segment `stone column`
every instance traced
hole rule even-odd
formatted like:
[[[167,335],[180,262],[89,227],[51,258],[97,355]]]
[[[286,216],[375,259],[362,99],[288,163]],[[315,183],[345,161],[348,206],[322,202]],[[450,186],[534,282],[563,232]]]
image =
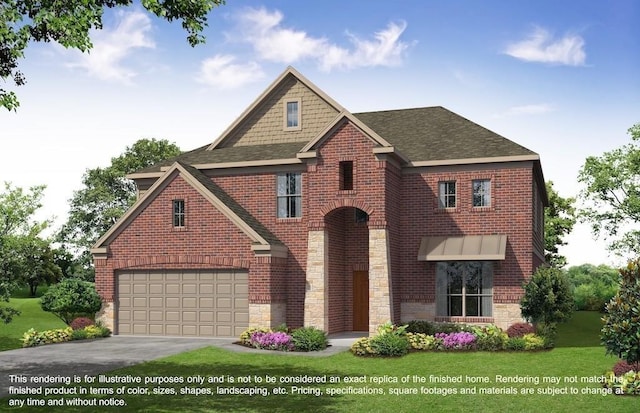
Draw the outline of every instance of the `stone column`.
[[[328,308],[327,267],[328,259],[327,254],[328,250],[326,234],[324,230],[310,230],[308,236],[305,297],[304,304],[304,326],[312,326],[328,332]]]
[[[370,228],[369,233],[369,331],[371,334],[375,333],[379,325],[389,321],[393,320],[393,304],[391,283],[389,239],[387,229],[382,229]]]

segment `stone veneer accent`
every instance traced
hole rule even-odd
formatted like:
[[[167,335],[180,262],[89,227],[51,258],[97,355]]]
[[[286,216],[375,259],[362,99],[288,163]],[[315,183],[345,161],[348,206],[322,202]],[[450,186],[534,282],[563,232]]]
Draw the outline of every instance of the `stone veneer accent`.
[[[99,322],[103,325],[108,328],[115,333],[115,307],[113,302],[103,301],[102,303],[102,307],[98,313],[96,313],[95,318],[96,322]]]
[[[389,248],[389,238],[387,229],[369,229],[369,332],[374,335],[379,325],[394,319],[392,311],[393,307],[393,301],[392,297]]]
[[[312,326],[327,331],[328,329],[328,310],[327,306],[328,296],[328,290],[326,284],[327,245],[327,238],[324,230],[313,230],[308,232],[306,287],[304,303],[304,326]]]
[[[276,303],[268,303],[264,304],[252,303],[249,304],[249,327],[266,327],[273,328],[281,324],[286,323],[286,303],[274,302]]]
[[[436,311],[436,303],[403,302],[401,304],[401,319],[403,323],[405,323],[414,320],[434,320]]]
[[[517,322],[525,322],[521,315],[521,311],[520,304],[516,303],[493,303],[493,312],[494,324],[501,328],[505,330],[511,325]]]

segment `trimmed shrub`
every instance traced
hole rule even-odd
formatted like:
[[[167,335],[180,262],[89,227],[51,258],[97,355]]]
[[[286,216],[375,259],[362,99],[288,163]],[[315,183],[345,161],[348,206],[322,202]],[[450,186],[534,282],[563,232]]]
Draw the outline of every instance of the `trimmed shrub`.
[[[39,332],[32,328],[23,334],[22,342],[24,347],[33,347],[41,345],[70,341],[72,337],[73,331],[71,327],[68,327],[64,329],[56,329]]]
[[[493,351],[503,350],[506,346],[509,336],[500,328],[494,325],[489,325],[482,327],[475,327],[473,333],[476,337],[476,347],[478,350]]]
[[[410,346],[409,342],[406,336],[394,334],[379,334],[370,340],[370,346],[376,355],[394,357],[399,357],[407,354]]]
[[[72,330],[72,333],[71,340],[83,340],[88,338],[88,332],[83,328],[81,329],[76,329]]]
[[[304,327],[294,330],[291,334],[292,340],[296,351],[318,351],[327,348],[328,344],[328,339],[326,334],[323,330],[317,329],[314,327]]]
[[[557,337],[557,323],[540,323],[536,325],[536,334],[544,338],[545,342],[545,348],[552,348],[555,346],[555,342]]]
[[[530,334],[525,334],[522,338],[524,341],[524,350],[530,351],[533,350],[540,350],[546,348],[546,342],[544,338],[537,335],[533,333],[528,333]]]
[[[473,328],[465,324],[459,323],[442,322],[434,323],[434,335],[437,333],[443,333],[447,334],[461,332],[473,332]]]
[[[435,329],[434,324],[430,322],[425,320],[411,320],[407,325],[407,330],[406,328],[407,333],[417,333],[422,334],[431,335],[435,334]]]
[[[93,314],[100,310],[101,306],[101,299],[97,292],[93,283],[88,282],[72,278],[68,278],[50,287],[41,299],[41,306],[43,310],[54,314],[68,325],[76,316],[81,315]]]
[[[630,364],[628,363],[624,360],[620,360],[614,365],[613,369],[613,373],[617,376],[621,376],[630,371],[640,372],[640,362]]]
[[[524,338],[522,337],[511,337],[507,342],[506,348],[507,350],[516,351],[521,351],[525,350],[526,346],[526,342]]]
[[[292,331],[287,327],[286,323],[281,323],[273,329],[272,330],[272,331],[277,332],[281,332],[289,334]]]
[[[547,324],[561,322],[568,320],[571,316],[574,306],[574,301],[570,285],[566,276],[560,269],[549,267],[539,267],[524,287],[524,295],[521,301],[521,312],[523,317],[530,322]]]
[[[90,325],[92,326],[88,326],[83,329],[87,335],[87,338],[94,338],[107,337],[111,335],[111,331],[106,327],[99,325]]]
[[[507,335],[510,337],[521,337],[526,334],[535,333],[536,329],[533,325],[529,323],[519,322],[520,323],[515,323],[510,326],[507,330]]]
[[[442,341],[437,339],[432,335],[421,333],[407,333],[406,336],[409,342],[412,349],[428,351],[438,349],[442,345]]]
[[[369,337],[362,337],[355,341],[351,346],[350,350],[354,355],[361,356],[370,356],[375,355],[375,350],[372,348]]]
[[[95,325],[95,322],[91,319],[87,317],[77,317],[69,324],[72,329],[75,330],[83,329],[88,326]]]

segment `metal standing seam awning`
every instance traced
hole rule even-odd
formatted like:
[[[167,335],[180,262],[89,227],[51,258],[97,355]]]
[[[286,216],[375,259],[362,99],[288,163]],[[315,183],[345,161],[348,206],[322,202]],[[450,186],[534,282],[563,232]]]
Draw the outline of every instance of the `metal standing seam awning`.
[[[418,257],[418,261],[453,261],[486,260],[484,261],[504,260],[507,241],[507,235],[469,235],[465,236],[445,236],[423,237],[421,241]]]

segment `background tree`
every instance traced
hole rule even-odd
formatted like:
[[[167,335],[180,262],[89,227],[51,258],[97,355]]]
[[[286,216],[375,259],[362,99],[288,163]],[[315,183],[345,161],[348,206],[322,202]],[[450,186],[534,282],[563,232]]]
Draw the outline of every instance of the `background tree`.
[[[620,285],[618,293],[606,306],[606,313],[602,320],[604,324],[601,337],[607,353],[615,355],[624,360],[629,364],[635,364],[640,363],[640,260],[630,261],[627,267],[620,270]]]
[[[18,60],[24,57],[24,52],[29,42],[56,42],[67,48],[74,48],[86,53],[92,46],[89,35],[90,29],[102,29],[102,17],[105,9],[120,6],[129,6],[133,4],[133,0],[78,0],[50,1],[9,0],[0,2],[0,78],[5,81],[11,78],[18,87],[25,83],[24,75],[18,70]],[[155,15],[168,21],[181,20],[182,26],[188,34],[187,39],[192,47],[206,40],[201,33],[207,25],[207,15],[215,7],[224,4],[224,0],[141,0],[142,6]],[[15,110],[19,105],[16,93],[0,88],[0,105],[10,110]]]
[[[55,261],[54,251],[51,249],[50,242],[39,238],[22,237],[18,239],[17,252],[19,256],[19,275],[21,282],[28,285],[31,298],[36,296],[38,286],[46,284],[49,285],[56,283],[62,278],[62,271]]]
[[[549,206],[545,208],[544,213],[545,260],[552,266],[560,268],[566,265],[566,258],[558,253],[558,247],[567,244],[562,238],[571,232],[576,221],[575,210],[574,205],[575,199],[571,197],[565,198],[561,197],[553,187],[553,181],[547,181],[546,185],[549,201]]]
[[[67,220],[59,232],[57,238],[62,244],[62,248],[70,251],[79,258],[82,269],[75,268],[84,273],[81,278],[92,280],[93,276],[90,249],[95,243],[125,212],[136,201],[136,188],[134,182],[126,178],[126,175],[159,162],[180,155],[180,150],[178,146],[165,140],[147,139],[140,139],[119,156],[111,159],[111,166],[86,170],[82,180],[84,188],[75,192],[70,202],[70,212]]]
[[[587,158],[579,173],[578,181],[585,185],[579,196],[587,206],[578,212],[583,221],[591,223],[592,229],[596,236],[602,235],[611,240],[609,247],[612,251],[622,256],[632,255],[637,257],[640,253],[640,232],[639,228],[640,218],[640,147],[637,143],[640,139],[640,123],[628,129],[632,139],[631,143],[605,153],[599,157],[592,156]]]
[[[9,183],[5,183],[4,191],[0,193],[0,301],[8,302],[12,291],[20,285],[21,280],[21,272],[29,263],[24,261],[24,256],[20,254],[30,242],[39,242],[39,234],[49,225],[50,221],[37,221],[33,216],[41,206],[41,200],[45,186],[35,186],[26,191],[18,187],[14,187]],[[20,312],[3,304],[0,308],[0,319],[7,323]]]
[[[604,311],[605,305],[617,293],[619,284],[619,270],[605,265],[584,264],[579,266],[573,266],[567,269],[566,273],[573,290],[575,310],[600,311]]]

